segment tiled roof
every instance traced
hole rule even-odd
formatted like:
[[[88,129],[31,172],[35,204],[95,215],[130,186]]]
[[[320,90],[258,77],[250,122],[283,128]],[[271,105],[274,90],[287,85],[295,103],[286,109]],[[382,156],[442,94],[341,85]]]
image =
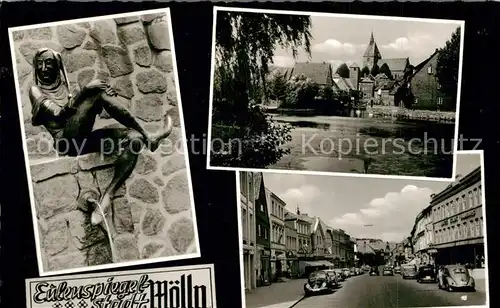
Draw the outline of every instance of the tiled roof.
[[[282,67],[273,66],[269,68],[269,76],[272,76],[276,74],[280,74],[284,76],[287,79],[291,77],[290,75],[292,71],[292,68]]]
[[[374,80],[368,77],[363,77],[365,78],[362,78],[360,82],[365,83],[374,83]]]
[[[348,67],[355,68],[359,68],[358,64],[354,62],[355,63],[353,63]]]
[[[423,61],[416,66],[415,67],[413,71],[413,76],[412,74],[411,78],[417,74],[434,56],[440,51],[436,49],[434,53],[430,55],[427,59]]]
[[[323,62],[303,62],[299,63],[296,63],[291,74],[291,75],[296,76],[303,75],[319,85],[324,85],[328,83],[328,79],[331,78],[331,68],[329,63]]]
[[[395,58],[391,59],[381,59],[377,62],[378,67],[382,67],[383,64],[387,64],[391,72],[403,72],[409,63],[409,62],[408,58]]]
[[[339,90],[348,91],[348,90],[352,90],[355,88],[350,80],[351,79],[339,77],[341,78],[334,78],[334,82]]]

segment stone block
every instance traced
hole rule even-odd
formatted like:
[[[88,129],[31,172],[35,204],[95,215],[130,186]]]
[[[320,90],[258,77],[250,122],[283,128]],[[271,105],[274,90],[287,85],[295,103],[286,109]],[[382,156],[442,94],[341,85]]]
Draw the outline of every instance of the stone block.
[[[96,78],[102,80],[106,82],[109,82],[110,80],[110,73],[107,71],[105,70],[101,70],[97,72],[97,74]]]
[[[164,176],[168,176],[179,170],[186,168],[185,158],[183,154],[177,153],[173,153],[163,165],[162,168],[162,173]]]
[[[82,89],[94,79],[96,72],[94,69],[84,69],[78,73],[77,80],[79,87]]]
[[[189,190],[189,186],[187,172],[179,172],[169,180],[162,192],[162,197],[164,206],[166,211],[171,214],[176,214],[185,211],[190,210],[191,206]]]
[[[161,210],[156,209],[152,210],[153,209],[148,208],[144,214],[144,218],[142,220],[142,230],[144,235],[151,236],[158,234],[163,228],[165,224],[166,220],[165,218],[160,211]]]
[[[169,108],[167,112],[167,114],[171,117],[173,124],[174,127],[181,127],[181,120],[179,110],[180,109],[176,106],[172,106],[174,107]]]
[[[193,221],[187,218],[180,218],[179,220],[173,223],[167,233],[170,240],[174,249],[181,253],[185,253],[187,249],[192,243],[195,238],[194,230]]]
[[[108,44],[113,44],[117,42],[116,25],[112,21],[108,20],[101,20],[92,23],[91,28],[89,33],[92,38],[101,45]]]
[[[139,17],[137,16],[132,16],[128,17],[116,18],[113,20],[115,21],[117,25],[122,25],[132,23],[139,21]]]
[[[165,50],[158,52],[155,57],[154,66],[164,73],[169,73],[173,71],[174,70],[174,66],[172,62],[172,54],[169,50]]]
[[[67,249],[69,244],[69,231],[67,226],[67,222],[64,217],[55,218],[48,221],[48,229],[43,237],[43,247],[46,253],[50,256],[55,255]]]
[[[59,42],[63,47],[67,49],[71,49],[80,46],[84,41],[87,34],[85,30],[77,27],[71,24],[61,25],[56,27],[56,30]]]
[[[140,259],[139,251],[138,249],[137,242],[133,234],[126,233],[118,236],[114,239],[114,251],[116,255],[114,256],[115,262],[122,262],[136,260]]]
[[[157,241],[153,241],[146,243],[143,247],[141,255],[142,259],[148,259],[153,257],[160,252],[165,246],[165,244],[161,242]]]
[[[47,219],[57,213],[65,213],[77,209],[77,204],[76,199],[78,196],[78,191],[79,189],[77,181],[73,175],[64,175],[62,176],[54,177],[38,183],[34,183],[34,195],[38,202],[38,207],[37,211],[40,216]]]
[[[84,155],[78,157],[78,163],[81,170],[87,171],[95,168],[114,165],[115,161],[116,161],[116,157],[112,156],[105,156],[99,153],[92,153]]]
[[[170,42],[169,31],[167,22],[163,21],[156,22],[157,19],[146,26],[148,35],[149,41],[153,48],[160,50],[170,50]]]
[[[38,49],[42,48],[44,47],[49,48],[60,53],[63,49],[64,48],[60,45],[50,41],[46,41],[48,42],[26,42],[22,43],[19,47],[19,51],[30,65],[33,65],[33,57]]]
[[[70,174],[74,174],[78,172],[78,164],[75,158],[71,157],[62,157],[55,161],[47,163],[34,164],[30,166],[31,176],[32,181],[37,182],[43,181],[58,175]]]
[[[128,99],[131,99],[134,95],[134,90],[132,82],[129,75],[125,75],[117,78],[115,80],[114,88],[118,95],[119,95]]]
[[[75,24],[79,27],[87,29],[90,29],[91,28],[91,24],[88,22],[83,22]]]
[[[110,72],[111,77],[117,77],[129,74],[133,72],[134,68],[127,51],[123,48],[115,45],[102,45],[102,53],[103,59],[106,65]]]
[[[154,20],[158,18],[162,18],[166,16],[166,14],[164,13],[156,13],[154,14],[148,14],[141,16],[141,18],[142,22],[146,23],[150,23]]]
[[[113,167],[104,169],[100,169],[95,171],[95,175],[101,191],[102,192],[106,191],[107,188],[111,182],[114,175],[114,170],[115,172],[114,165]],[[123,196],[126,194],[126,188],[124,183],[116,192],[115,195],[116,197]]]
[[[148,44],[140,44],[139,46],[135,47],[134,51],[134,60],[137,65],[144,67],[148,67],[151,65],[152,61],[152,54],[150,48]]]
[[[149,204],[155,204],[159,202],[159,193],[157,188],[152,184],[148,181],[144,179],[136,179],[129,185],[128,190],[130,196],[143,202]]]
[[[77,210],[71,212],[66,215],[67,220],[72,243],[77,249],[82,250],[86,249],[96,244],[107,240],[107,236],[99,227],[91,225],[89,213],[87,214]]]
[[[159,177],[155,177],[153,181],[156,184],[161,187],[165,185],[164,181]]]
[[[24,34],[25,32],[21,30],[20,31],[16,31],[12,32],[12,34],[13,40],[17,42],[17,41],[21,41],[24,37]]]
[[[72,52],[63,52],[62,54],[63,62],[65,66],[68,73],[72,73],[84,68],[93,66],[96,62],[96,53],[92,51],[82,50],[76,50]]]
[[[129,202],[129,206],[131,210],[132,218],[134,225],[139,224],[145,208],[141,203],[137,202]],[[137,228],[133,227],[138,230],[141,228]]]
[[[18,71],[18,77],[19,85],[22,87],[24,83],[24,82],[31,74],[32,70],[31,66],[27,65],[21,65],[17,67]]]
[[[73,252],[59,255],[48,258],[48,266],[50,271],[65,270],[69,269],[85,267],[87,265],[86,260],[85,253],[80,251],[75,251]]]
[[[137,164],[135,168],[135,172],[142,175],[146,175],[150,173],[155,172],[158,168],[158,164],[154,158],[149,154],[143,152],[138,158]]]
[[[163,74],[156,70],[150,68],[150,70],[143,72],[138,73],[136,76],[136,84],[139,90],[143,93],[165,93],[167,90],[167,79]]]
[[[181,128],[175,127],[174,127],[170,135],[160,144],[159,149],[161,156],[167,156],[171,155],[175,153],[182,154],[185,152],[183,138]]]
[[[122,42],[126,45],[130,45],[138,42],[142,40],[146,40],[146,35],[144,30],[141,24],[131,24],[129,25],[125,25],[119,28],[118,31],[118,36],[121,42]]]
[[[153,94],[147,94],[136,100],[134,106],[134,114],[142,120],[149,122],[162,120],[164,116],[163,106],[165,105],[165,101],[163,95]]]
[[[117,198],[113,200],[114,215],[113,216],[113,223],[116,233],[120,234],[125,233],[129,233],[134,231],[134,227],[131,209],[127,199],[125,198]]]
[[[26,38],[28,38],[34,40],[51,40],[52,38],[53,33],[52,28],[48,27],[44,27],[42,28],[37,28],[25,30],[26,32],[25,31]]]

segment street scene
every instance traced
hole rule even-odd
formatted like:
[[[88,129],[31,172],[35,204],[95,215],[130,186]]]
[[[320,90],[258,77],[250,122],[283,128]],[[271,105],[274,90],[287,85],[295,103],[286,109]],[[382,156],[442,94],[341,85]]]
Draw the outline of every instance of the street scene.
[[[457,157],[457,176],[454,182],[329,177],[308,175],[239,172],[242,237],[243,268],[246,308],[326,307],[358,308],[371,307],[431,307],[487,305],[488,281],[485,242],[485,219],[483,209],[482,152],[461,152]],[[362,187],[363,194],[356,193]]]
[[[214,167],[295,170],[452,178],[453,154],[455,136],[460,69],[462,25],[460,21],[439,22],[426,20],[357,17],[342,15],[287,15],[253,12],[218,11],[216,45],[214,60],[211,135],[211,151],[209,164]],[[274,29],[272,34],[261,36],[255,29]],[[228,39],[229,33],[238,33]]]

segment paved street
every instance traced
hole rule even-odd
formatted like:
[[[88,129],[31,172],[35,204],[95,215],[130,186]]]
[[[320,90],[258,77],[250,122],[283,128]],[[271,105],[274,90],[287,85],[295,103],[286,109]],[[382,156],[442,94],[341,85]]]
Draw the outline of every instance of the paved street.
[[[342,287],[333,294],[308,297],[299,302],[294,308],[310,308],[331,307],[354,308],[378,307],[382,308],[397,307],[423,307],[454,306],[485,305],[486,301],[486,296],[484,292],[449,292],[439,289],[436,283],[420,284],[413,280],[403,280],[400,275],[390,276],[370,276],[365,274],[360,276],[350,278],[342,284]]]
[[[270,308],[287,308],[291,306],[303,297],[304,293],[303,289],[306,279],[294,279],[286,282],[274,283],[269,286],[260,287],[246,293],[246,308],[259,308],[263,307]]]

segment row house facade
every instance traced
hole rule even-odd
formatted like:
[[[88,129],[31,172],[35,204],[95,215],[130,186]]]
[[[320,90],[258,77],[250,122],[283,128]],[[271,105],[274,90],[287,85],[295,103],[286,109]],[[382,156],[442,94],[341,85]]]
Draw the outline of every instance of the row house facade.
[[[270,219],[268,209],[265,185],[263,178],[262,173],[254,173],[254,179],[256,194],[255,208],[256,226],[256,247],[255,268],[257,279],[256,283],[257,287],[270,284],[271,280],[271,265],[270,261],[271,255],[271,244]]]
[[[482,174],[481,167],[479,167],[463,177],[457,177],[456,181],[441,192],[432,196],[431,206],[432,206],[433,227],[435,243],[434,247],[437,251],[436,262],[443,264],[459,263],[464,264],[470,264],[477,268],[484,267],[485,254],[484,237],[485,233],[483,211],[483,199]]]
[[[248,172],[239,172],[240,188],[240,206],[241,220],[243,255],[244,281],[245,290],[251,290],[257,287],[257,277],[255,269],[256,247],[256,235],[255,228],[256,224],[255,217],[255,190],[254,173]]]
[[[417,216],[411,234],[413,248],[415,255],[417,264],[434,264],[435,255],[437,251],[434,247],[433,217],[432,216],[432,206],[426,206]]]
[[[286,248],[285,225],[285,219],[286,203],[273,192],[266,188],[266,193],[268,205],[268,209],[270,218],[271,246],[271,271],[272,275],[271,279],[273,280],[277,277],[281,276],[282,272],[287,270],[286,267]]]
[[[285,212],[285,219],[286,253],[287,271],[291,276],[295,276],[298,272],[298,254],[300,247],[299,245],[298,228],[297,220],[295,215],[287,210]]]

